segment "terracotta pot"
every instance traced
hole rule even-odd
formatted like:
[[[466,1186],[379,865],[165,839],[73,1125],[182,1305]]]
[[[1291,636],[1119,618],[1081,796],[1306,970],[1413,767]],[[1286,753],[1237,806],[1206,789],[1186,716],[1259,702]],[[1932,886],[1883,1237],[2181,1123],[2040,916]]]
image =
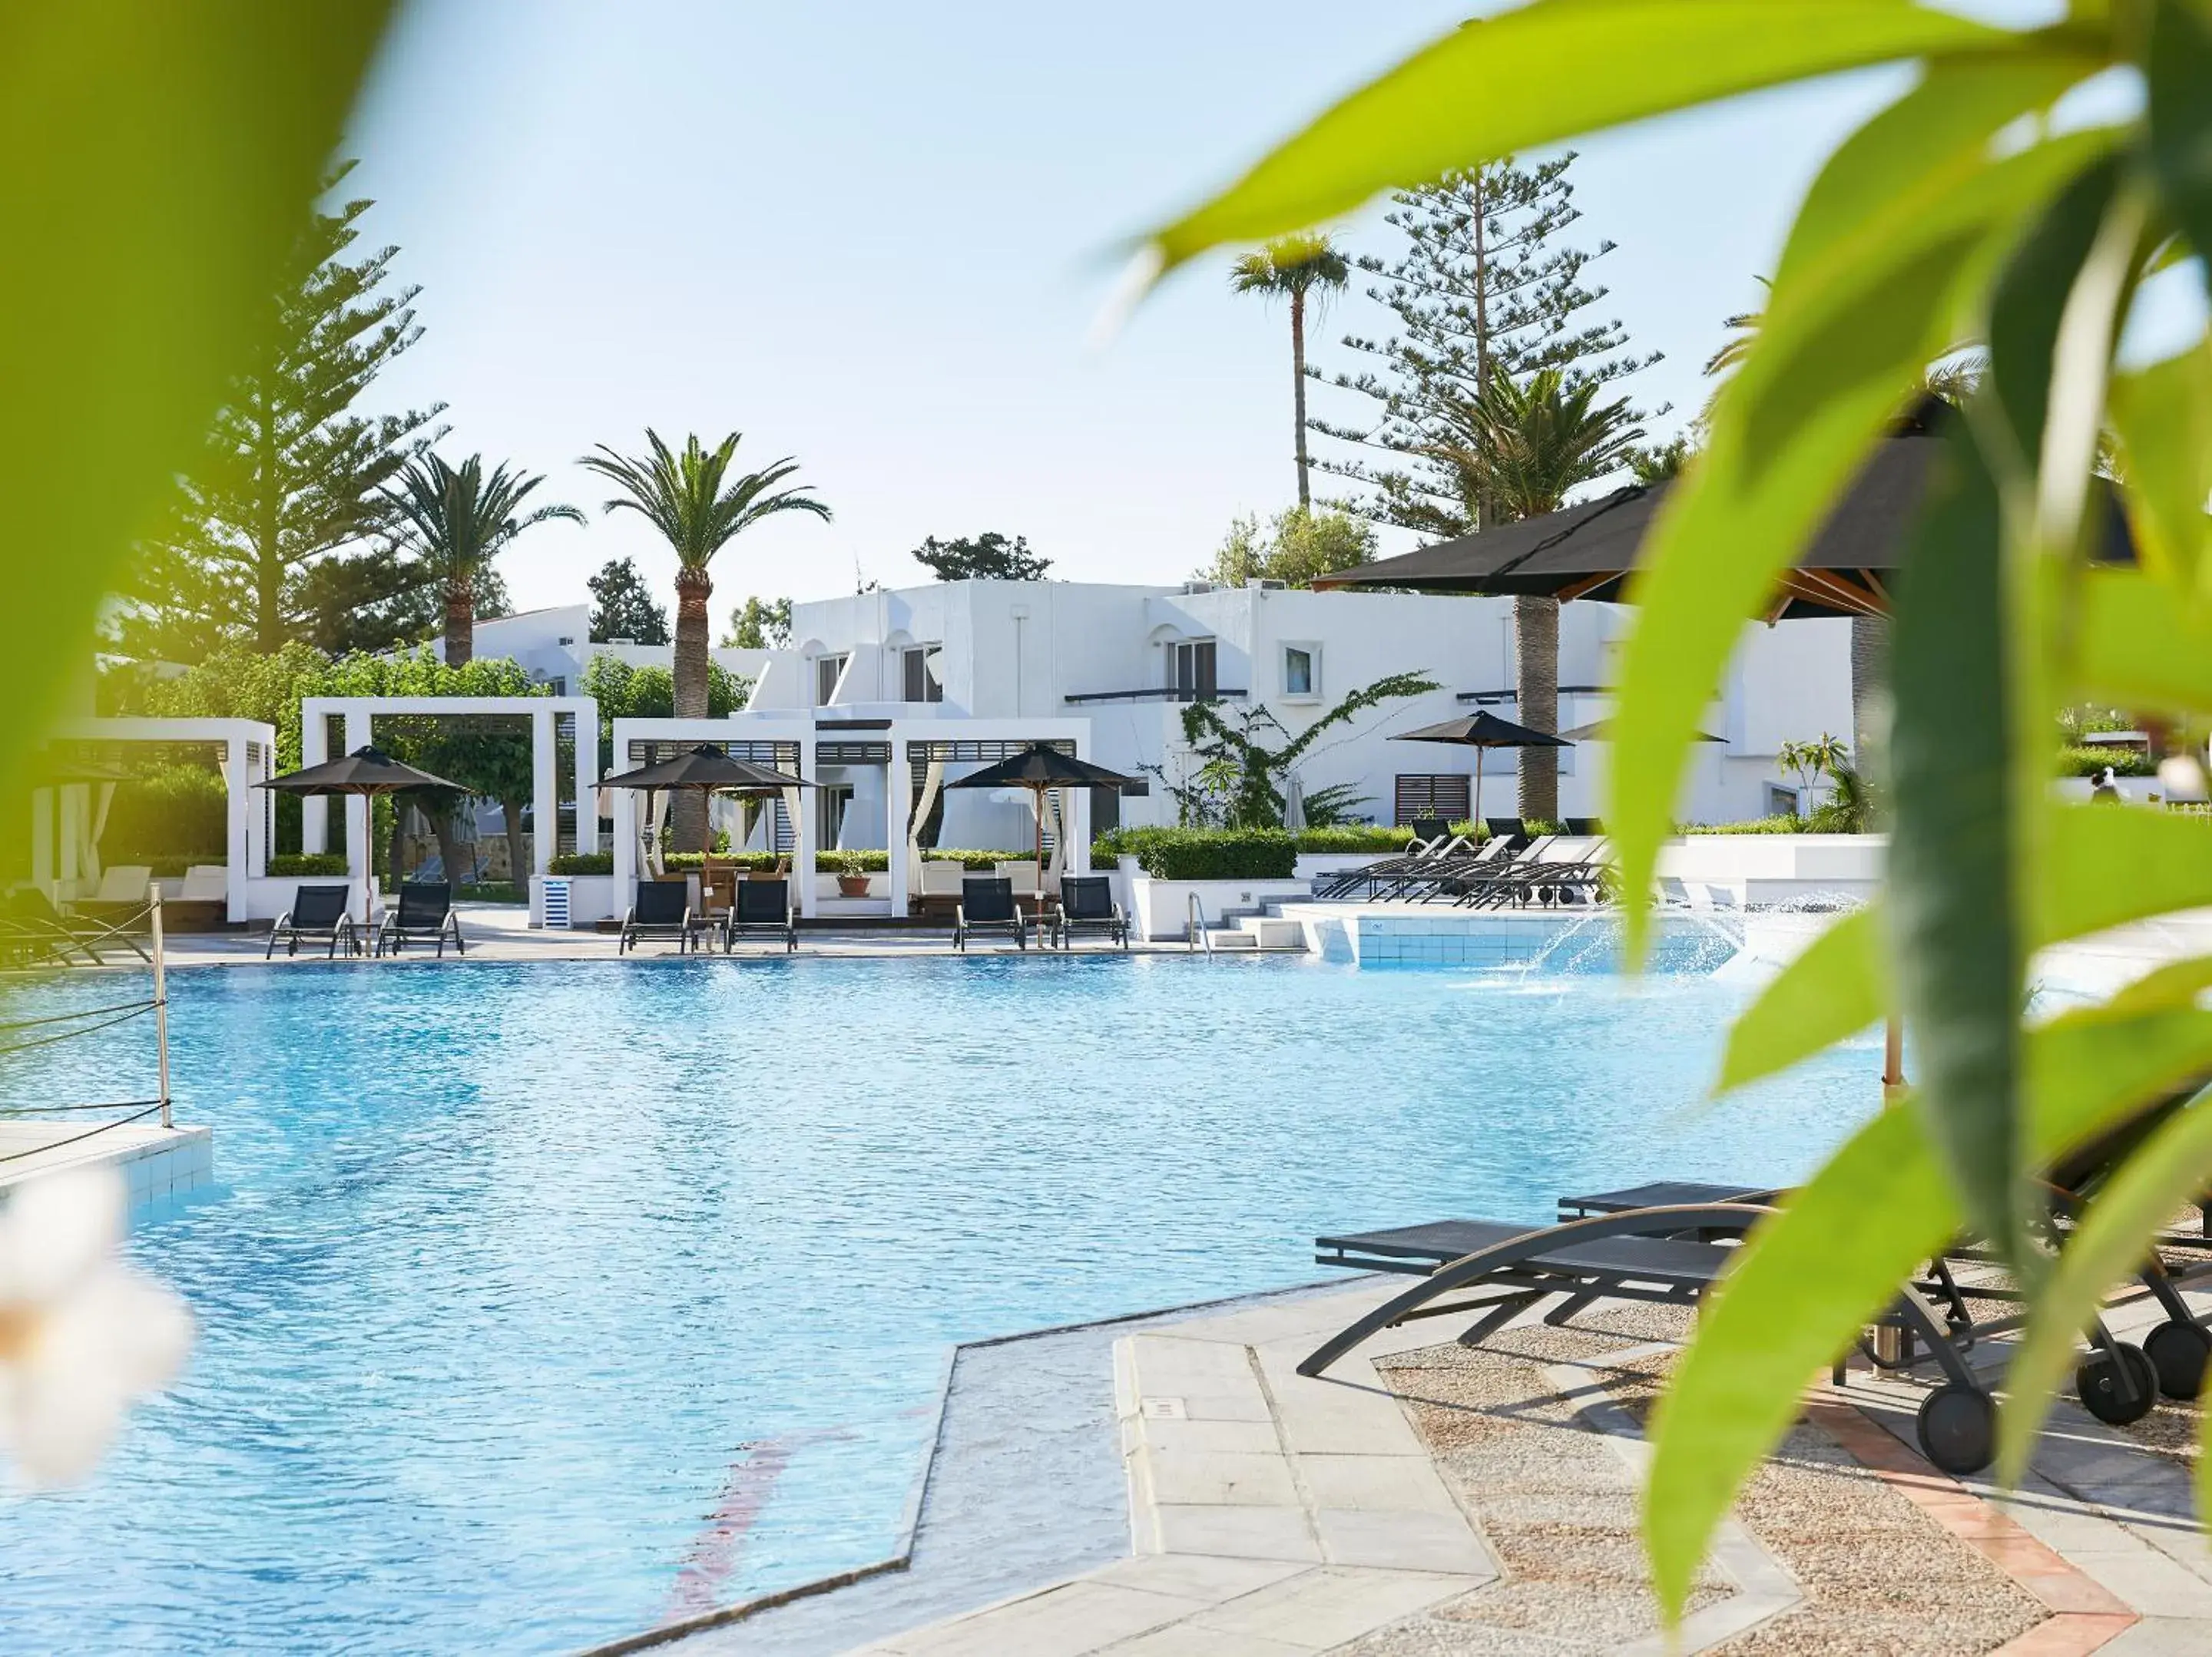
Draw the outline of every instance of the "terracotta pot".
[[[842,896],[848,898],[864,898],[869,895],[869,877],[864,873],[854,874],[841,874],[836,877],[839,891]]]

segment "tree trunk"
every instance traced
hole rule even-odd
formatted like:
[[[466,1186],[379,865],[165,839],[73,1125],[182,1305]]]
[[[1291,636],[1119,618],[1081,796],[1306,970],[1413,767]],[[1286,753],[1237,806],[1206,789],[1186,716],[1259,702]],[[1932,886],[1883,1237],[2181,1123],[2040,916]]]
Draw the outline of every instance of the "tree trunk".
[[[672,678],[675,716],[679,719],[704,719],[708,716],[709,604],[713,583],[705,569],[679,569],[676,578],[678,604],[674,634]],[[707,810],[704,796],[693,789],[677,791],[669,812],[667,849],[690,852],[701,848],[706,831]]]
[[[1853,739],[1852,764],[1863,780],[1869,780],[1878,764],[1887,719],[1887,668],[1890,622],[1887,616],[1856,616],[1852,617],[1850,659]]]
[[[425,810],[439,846],[445,880],[451,884],[457,897],[460,887],[471,871],[458,834],[454,813],[449,807],[443,810]]]
[[[1546,733],[1556,732],[1558,723],[1559,600],[1544,595],[1518,595],[1514,598],[1517,723]],[[1559,820],[1557,749],[1531,746],[1519,750],[1519,813],[1525,819]]]
[[[448,667],[465,666],[473,659],[473,591],[466,582],[448,582],[444,592],[444,661]]]
[[[391,828],[387,841],[384,874],[385,879],[396,889],[401,880],[404,859],[404,828],[407,810],[404,803],[394,798],[391,803]],[[370,838],[373,845],[375,802],[372,798],[370,810]],[[343,811],[337,814],[343,819]]]
[[[526,894],[528,882],[534,871],[526,847],[522,822],[525,800],[519,797],[500,800],[505,825],[505,836],[510,857],[510,881],[519,890]],[[580,810],[591,809],[589,802],[580,804]],[[553,849],[557,851],[557,840]]]
[[[1293,292],[1289,300],[1294,370],[1295,451],[1299,506],[1302,511],[1310,512],[1305,378],[1304,296],[1302,292]]]

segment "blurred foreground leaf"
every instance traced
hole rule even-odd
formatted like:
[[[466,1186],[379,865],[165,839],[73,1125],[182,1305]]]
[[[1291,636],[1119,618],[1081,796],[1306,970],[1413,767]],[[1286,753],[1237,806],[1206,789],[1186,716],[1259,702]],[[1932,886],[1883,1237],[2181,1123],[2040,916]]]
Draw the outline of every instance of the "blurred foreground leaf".
[[[381,0],[271,7],[228,0],[185,6],[146,0],[59,6],[9,0],[0,13],[0,215],[11,245],[0,279],[0,495],[8,502],[0,648],[0,798],[30,744],[90,673],[95,613],[124,557],[207,428],[225,379],[261,326],[285,247],[303,220],[389,9]]]

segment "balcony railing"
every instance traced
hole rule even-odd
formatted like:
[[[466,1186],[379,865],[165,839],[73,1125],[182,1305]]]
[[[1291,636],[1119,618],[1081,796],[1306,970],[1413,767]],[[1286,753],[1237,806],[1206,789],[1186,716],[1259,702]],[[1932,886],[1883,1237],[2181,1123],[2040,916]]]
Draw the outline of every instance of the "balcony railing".
[[[1249,689],[1218,686],[1205,698],[1196,689],[1175,687],[1150,687],[1134,689],[1066,694],[1062,700],[1068,704],[1152,701],[1161,702],[1193,702],[1202,700],[1241,701],[1249,699]]]

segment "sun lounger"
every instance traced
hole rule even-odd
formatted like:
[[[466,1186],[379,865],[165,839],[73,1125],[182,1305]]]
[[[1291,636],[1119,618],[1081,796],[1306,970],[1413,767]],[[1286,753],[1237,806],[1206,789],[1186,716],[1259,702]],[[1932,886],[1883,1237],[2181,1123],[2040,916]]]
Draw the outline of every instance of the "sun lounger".
[[[1110,877],[1103,875],[1068,876],[1062,877],[1060,908],[1054,926],[1054,941],[1064,949],[1072,949],[1074,934],[1080,931],[1103,932],[1110,940],[1126,950],[1128,946],[1128,925],[1120,905],[1112,898]]]
[[[286,944],[288,956],[296,956],[301,943],[325,944],[327,958],[335,956],[341,943],[349,956],[359,952],[359,939],[349,910],[352,888],[348,884],[301,884],[296,890],[293,907],[280,916],[271,931],[264,959],[270,958],[278,942]]]
[[[638,943],[647,940],[677,941],[680,953],[691,949],[708,923],[704,915],[690,907],[687,881],[647,881],[638,883],[635,901],[625,915],[618,943],[618,955],[634,949]]]
[[[911,902],[921,913],[941,919],[950,919],[958,908],[966,871],[961,862],[927,858],[921,864],[921,884]]]
[[[957,910],[953,938],[955,950],[964,952],[969,938],[979,935],[1011,935],[1022,950],[1026,951],[1029,922],[1016,903],[1011,883],[1006,877],[969,877],[963,879],[962,900]]]
[[[9,916],[21,932],[58,946],[55,954],[64,959],[72,951],[82,952],[95,964],[104,964],[101,948],[125,948],[143,961],[151,959],[136,931],[99,915],[58,909],[42,889],[33,885],[18,889],[10,901]]]
[[[1543,1319],[1559,1326],[1592,1304],[1614,1301],[1692,1306],[1723,1278],[1737,1251],[1732,1241],[1774,1211],[1763,1204],[1693,1203],[1632,1209],[1536,1228],[1480,1220],[1445,1221],[1363,1234],[1316,1238],[1317,1262],[1358,1270],[1415,1274],[1423,1280],[1349,1325],[1298,1364],[1299,1373],[1313,1376],[1377,1332],[1418,1318],[1477,1314],[1459,1341],[1474,1345],[1550,1297],[1564,1297]],[[1935,1465],[1954,1474],[1978,1471],[1993,1456],[1995,1405],[1947,1324],[1913,1284],[1905,1284],[1889,1318],[1915,1335],[1946,1377],[1922,1404],[1917,1426],[1922,1447]]]
[[[769,937],[782,939],[788,953],[797,949],[796,913],[791,901],[789,883],[783,879],[753,877],[739,883],[724,928],[726,953],[738,937]]]
[[[440,959],[449,939],[459,955],[466,952],[453,905],[450,883],[413,881],[401,883],[396,908],[387,913],[374,937],[374,953],[398,955],[408,942],[435,943]]]
[[[1316,884],[1316,897],[1343,898],[1356,895],[1378,900],[1402,895],[1416,884],[1430,885],[1449,877],[1504,863],[1510,850],[1510,842],[1495,839],[1476,848],[1460,838],[1448,838],[1437,844],[1419,841],[1403,855],[1384,859],[1320,878]]]

